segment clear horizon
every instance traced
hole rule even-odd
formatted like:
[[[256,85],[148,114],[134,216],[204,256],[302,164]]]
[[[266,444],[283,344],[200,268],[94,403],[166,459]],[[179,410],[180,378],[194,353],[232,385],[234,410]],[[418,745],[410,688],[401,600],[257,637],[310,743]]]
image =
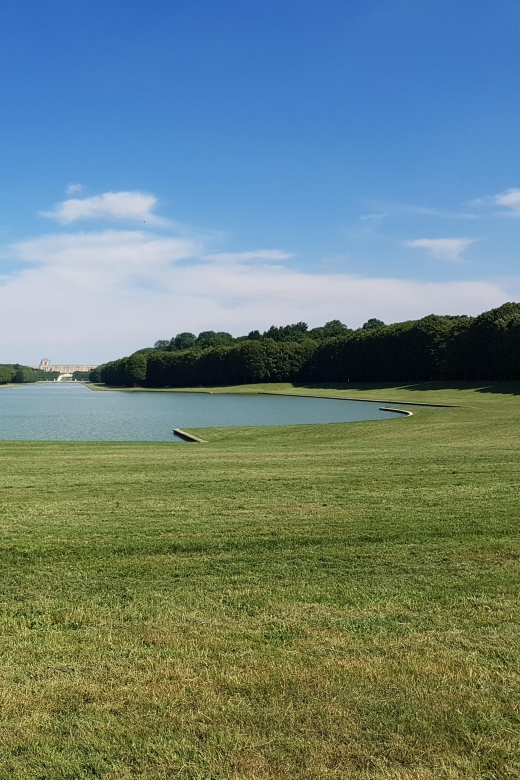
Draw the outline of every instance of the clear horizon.
[[[520,222],[520,173],[517,153],[520,123],[518,88],[520,7],[514,2],[476,0],[472,5],[405,0],[344,3],[340,0],[261,2],[191,0],[182,4],[91,0],[88,4],[51,0],[43,6],[5,0],[0,34],[3,172],[0,190],[0,324],[6,334],[0,362],[36,364],[45,356],[55,364],[98,363],[117,358],[182,331],[223,330],[236,335],[303,320],[313,327],[338,318],[352,328],[375,316],[388,323],[437,314],[476,314],[520,297],[518,250]]]

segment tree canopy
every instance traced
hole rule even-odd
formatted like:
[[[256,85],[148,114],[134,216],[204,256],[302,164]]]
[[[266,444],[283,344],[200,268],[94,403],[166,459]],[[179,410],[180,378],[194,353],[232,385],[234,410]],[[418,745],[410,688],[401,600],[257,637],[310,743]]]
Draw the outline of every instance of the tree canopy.
[[[421,319],[387,325],[374,317],[361,328],[353,331],[338,320],[329,321],[323,327],[310,330],[305,322],[284,326],[273,326],[264,332],[253,330],[246,336],[234,338],[228,333],[205,331],[197,336],[186,332],[129,356],[106,364],[91,372],[91,381],[100,381],[112,386],[179,387],[234,384],[274,381],[331,382],[420,381],[451,379],[520,379],[520,303],[509,303],[475,317],[429,315]]]
[[[272,326],[262,333],[258,330],[253,330],[246,336],[233,337],[229,332],[204,331],[196,335],[190,332],[182,332],[169,339],[159,339],[153,346],[153,350],[170,352],[183,351],[187,349],[196,349],[203,350],[213,347],[228,346],[248,340],[258,341],[271,340],[278,342],[287,342],[302,341],[307,339],[318,340],[346,333],[349,328],[338,320],[333,320],[321,327],[309,330],[307,323],[301,322],[283,326]]]
[[[57,377],[59,373],[53,372],[46,372],[39,369],[34,369],[28,366],[17,364],[0,364],[0,385],[12,383],[32,383],[38,381],[48,381]]]
[[[386,326],[382,320],[375,318],[371,318],[363,324],[362,328],[365,330],[371,330]]]

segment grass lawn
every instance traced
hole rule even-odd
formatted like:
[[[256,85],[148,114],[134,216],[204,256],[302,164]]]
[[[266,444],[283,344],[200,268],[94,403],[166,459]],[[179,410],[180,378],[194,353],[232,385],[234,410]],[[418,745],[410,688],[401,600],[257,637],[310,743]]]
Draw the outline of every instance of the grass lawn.
[[[0,663],[0,779],[55,780],[83,778],[166,780],[381,778],[399,780],[520,778],[520,532],[520,383],[458,385],[259,387],[263,390],[459,405],[455,408],[415,408],[413,417],[369,422],[276,428],[237,428],[196,430],[209,444],[3,442],[0,451],[1,530]]]

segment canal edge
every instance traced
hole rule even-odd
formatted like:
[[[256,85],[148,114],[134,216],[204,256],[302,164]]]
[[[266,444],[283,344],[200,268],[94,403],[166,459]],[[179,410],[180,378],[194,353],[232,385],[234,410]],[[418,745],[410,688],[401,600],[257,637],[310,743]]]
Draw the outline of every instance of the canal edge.
[[[207,443],[207,441],[195,436],[194,435],[177,428],[178,429],[173,429],[173,433],[180,438],[188,442]]]

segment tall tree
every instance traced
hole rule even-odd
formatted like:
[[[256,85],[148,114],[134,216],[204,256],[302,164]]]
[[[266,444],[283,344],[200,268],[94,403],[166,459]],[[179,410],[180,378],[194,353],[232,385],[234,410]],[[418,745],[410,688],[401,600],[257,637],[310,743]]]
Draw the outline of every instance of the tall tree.
[[[125,384],[129,386],[138,386],[145,383],[147,370],[147,361],[145,356],[140,353],[135,353],[126,359],[125,376]]]

